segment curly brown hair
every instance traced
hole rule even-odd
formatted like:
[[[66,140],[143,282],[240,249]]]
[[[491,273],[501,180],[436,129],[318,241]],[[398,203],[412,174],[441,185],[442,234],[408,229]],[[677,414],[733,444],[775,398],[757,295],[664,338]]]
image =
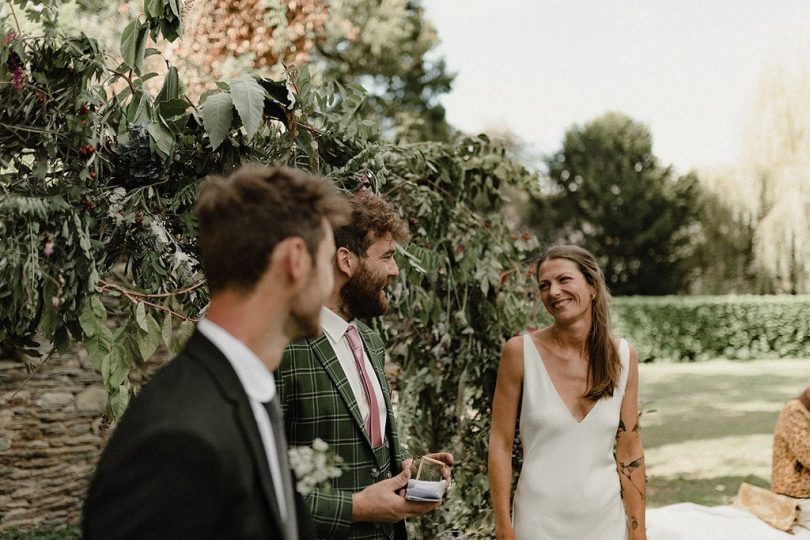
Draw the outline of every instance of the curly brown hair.
[[[344,247],[361,257],[365,256],[370,245],[376,240],[390,233],[396,242],[402,244],[408,241],[410,236],[407,226],[397,211],[387,202],[377,195],[361,192],[350,199],[351,211],[351,219],[347,224],[335,230],[335,238],[336,248]]]
[[[267,268],[268,260],[276,245],[288,237],[302,237],[313,260],[324,235],[323,222],[325,218],[334,229],[348,223],[350,208],[346,198],[327,180],[291,168],[281,167],[244,166],[227,178],[212,178],[206,182],[195,208],[198,225],[198,239],[203,270],[212,293],[230,287],[250,291]]]

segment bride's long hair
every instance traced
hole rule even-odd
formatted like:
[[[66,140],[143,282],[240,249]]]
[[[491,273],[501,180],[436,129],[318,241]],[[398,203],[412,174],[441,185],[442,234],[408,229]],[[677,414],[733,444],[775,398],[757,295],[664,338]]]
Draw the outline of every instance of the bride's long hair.
[[[609,293],[603,273],[594,256],[588,251],[578,246],[570,245],[559,245],[548,248],[538,259],[536,275],[539,283],[539,267],[543,262],[553,259],[566,259],[575,262],[587,281],[596,290],[596,296],[592,301],[592,324],[587,340],[588,366],[588,389],[583,397],[595,401],[607,396],[611,396],[618,385],[621,371],[621,361],[610,330]]]

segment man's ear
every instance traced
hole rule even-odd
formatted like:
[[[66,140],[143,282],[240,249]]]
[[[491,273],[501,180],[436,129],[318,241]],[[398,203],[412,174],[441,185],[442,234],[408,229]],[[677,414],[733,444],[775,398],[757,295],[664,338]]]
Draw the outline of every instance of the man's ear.
[[[335,254],[336,267],[340,272],[348,277],[352,276],[357,265],[356,255],[347,248],[345,247],[338,247]]]
[[[303,278],[311,265],[308,252],[305,244],[302,238],[298,237],[291,237],[283,240],[277,245],[272,257],[272,261],[278,264],[289,277],[291,281],[297,281]]]

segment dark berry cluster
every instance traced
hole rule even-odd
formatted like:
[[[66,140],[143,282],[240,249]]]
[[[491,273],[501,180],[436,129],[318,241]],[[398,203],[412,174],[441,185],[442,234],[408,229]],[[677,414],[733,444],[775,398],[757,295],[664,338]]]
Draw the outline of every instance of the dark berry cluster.
[[[91,155],[95,152],[95,147],[92,145],[88,143],[81,147],[79,150],[80,155],[84,157],[87,157]]]
[[[17,91],[22,91],[23,87],[23,64],[20,57],[16,52],[12,51],[7,60],[7,66],[11,73],[11,80],[12,84]]]

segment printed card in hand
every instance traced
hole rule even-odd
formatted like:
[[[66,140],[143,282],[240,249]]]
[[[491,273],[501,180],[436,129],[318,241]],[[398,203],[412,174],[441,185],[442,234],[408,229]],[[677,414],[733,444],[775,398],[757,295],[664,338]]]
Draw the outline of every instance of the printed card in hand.
[[[445,463],[429,457],[423,456],[419,461],[416,477],[415,480],[426,481],[433,481],[438,482],[443,479],[442,473],[445,467]]]

